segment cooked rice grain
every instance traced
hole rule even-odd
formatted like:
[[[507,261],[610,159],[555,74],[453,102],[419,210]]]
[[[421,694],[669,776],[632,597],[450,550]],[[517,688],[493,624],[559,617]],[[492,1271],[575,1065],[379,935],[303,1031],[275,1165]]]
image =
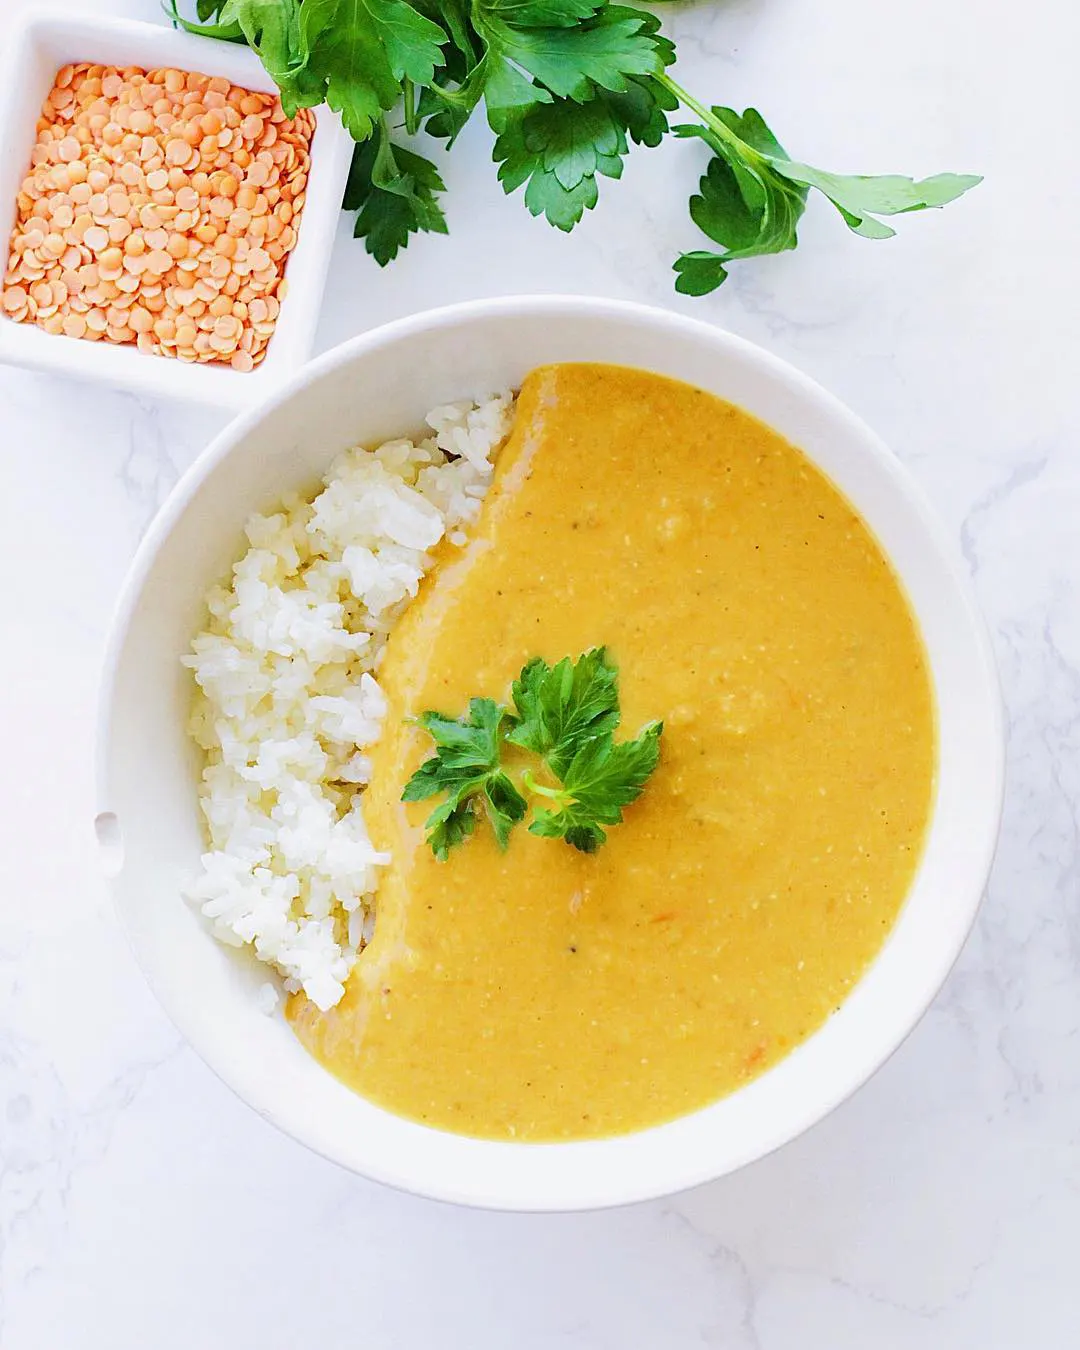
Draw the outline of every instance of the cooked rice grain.
[[[389,860],[369,840],[361,802],[372,767],[366,751],[377,741],[387,705],[375,677],[386,638],[431,563],[431,550],[444,537],[462,545],[491,480],[492,459],[511,428],[514,399],[504,394],[479,403],[465,402],[437,407],[425,419],[434,434],[417,442],[395,439],[371,451],[358,447],[337,457],[313,501],[290,496],[273,516],[254,515],[245,526],[250,547],[234,568],[230,585],[214,587],[206,599],[211,620],[184,659],[200,688],[190,730],[207,755],[199,796],[210,844],[201,875],[188,892],[223,943],[248,946],[282,975],[286,992],[301,990],[324,1011],[340,1000],[349,970],[372,929],[379,867]]]

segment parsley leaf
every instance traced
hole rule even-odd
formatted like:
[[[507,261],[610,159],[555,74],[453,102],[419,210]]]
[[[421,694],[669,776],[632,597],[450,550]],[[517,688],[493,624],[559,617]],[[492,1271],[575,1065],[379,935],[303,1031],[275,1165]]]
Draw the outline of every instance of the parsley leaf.
[[[300,10],[301,41],[310,64],[320,70],[324,82],[326,101],[356,140],[368,138],[382,112],[393,108],[400,95],[400,85],[373,14],[363,0],[305,0]]]
[[[633,81],[620,94],[602,90],[584,105],[564,98],[528,107],[501,119],[502,131],[497,138],[493,154],[500,163],[499,178],[508,193],[526,183],[525,204],[533,216],[544,215],[551,224],[564,231],[569,231],[598,200],[597,174],[619,179],[628,149],[628,136],[642,144],[657,145],[667,129],[666,110],[671,110],[661,88],[653,82]]]
[[[512,826],[523,818],[528,805],[499,764],[506,711],[489,698],[472,698],[467,715],[458,719],[436,712],[426,712],[417,720],[434,739],[437,752],[420,766],[405,786],[402,801],[422,801],[445,791],[447,797],[426,820],[428,842],[439,861],[444,861],[451,849],[475,831],[475,810],[484,808],[500,846],[505,849]]]
[[[699,250],[682,255],[675,264],[677,291],[698,296],[716,288],[727,278],[727,264],[736,260],[786,251],[797,247],[797,227],[812,187],[830,199],[852,232],[874,240],[892,237],[896,231],[876,217],[942,207],[982,181],[975,175],[940,174],[920,181],[897,175],[876,176],[837,175],[791,160],[759,113],[751,108],[740,114],[724,106],[706,109],[663,75],[665,85],[702,119],[701,123],[676,125],[676,136],[701,138],[715,153],[689,205],[692,219],[709,238],[723,247],[722,253]]]
[[[943,207],[983,180],[977,175],[938,174],[919,180],[899,175],[864,176],[833,174],[787,159],[782,171],[785,178],[815,188],[829,199],[854,233],[873,239],[891,238],[896,230],[875,219],[876,214],[889,216]]]
[[[634,143],[656,148],[670,129],[666,113],[677,109],[678,101],[665,86],[656,80],[634,78],[629,80],[625,91],[608,93],[604,98]],[[666,43],[660,49],[666,65],[674,60],[674,48]]]
[[[508,194],[525,184],[525,204],[533,216],[543,215],[557,228],[569,232],[598,201],[597,174],[618,179],[628,147],[627,135],[639,143],[657,145],[668,128],[664,112],[678,105],[672,96],[649,76],[658,73],[675,58],[673,46],[659,34],[656,17],[609,3],[595,18],[593,28],[584,23],[575,33],[596,42],[589,49],[577,37],[572,45],[569,29],[556,29],[522,47],[523,34],[514,34],[517,45],[508,49],[512,58],[540,83],[524,83],[520,74],[489,82],[484,93],[489,123],[498,134],[492,157],[500,164],[499,178]],[[611,49],[621,50],[621,65],[610,61]]]
[[[595,4],[593,13],[570,25],[551,27],[525,27],[513,6],[481,0],[475,7],[478,30],[493,49],[528,74],[553,95],[582,102],[590,98],[597,87],[617,92],[627,90],[630,76],[655,74],[664,68],[660,52],[665,42],[655,40],[660,21],[648,13],[614,3]]]
[[[344,208],[358,212],[354,226],[354,237],[364,238],[367,249],[381,266],[392,260],[414,232],[423,231],[446,234],[448,225],[436,195],[446,190],[436,166],[425,158],[391,141],[384,121],[380,118],[374,135],[355,147],[344,198]]]
[[[471,800],[458,802],[449,799],[435,809],[426,821],[427,840],[437,860],[445,862],[451,849],[462,843],[474,833],[477,819]]]
[[[442,47],[448,38],[441,26],[402,0],[326,0],[345,12],[343,16],[348,23],[348,11],[364,7],[370,16],[397,81],[409,80],[417,84],[426,85],[432,81],[435,70],[443,65]],[[310,6],[313,0],[305,0],[305,7]]]
[[[546,789],[544,794],[561,800],[554,810],[539,810],[529,828],[530,833],[544,837],[560,837],[581,852],[593,853],[607,840],[604,826],[621,823],[623,809],[637,799],[659,760],[659,744],[664,724],[652,721],[633,741],[614,742],[610,731],[584,741],[562,774],[562,790],[555,794]]]
[[[694,283],[692,294],[701,294],[726,280],[726,264],[737,259],[784,251],[797,245],[796,226],[805,208],[808,187],[790,182],[770,171],[768,161],[749,160],[732,152],[727,142],[720,139],[706,126],[691,124],[675,127],[676,136],[702,138],[715,153],[689,205],[691,218],[707,236],[724,246],[723,254],[700,252],[680,258],[675,267],[680,276],[676,289],[685,290]],[[734,131],[745,130],[749,146],[751,139],[763,147],[771,144],[782,157],[782,148],[752,108],[740,118],[730,109],[713,108],[713,113]],[[700,286],[703,274],[716,277],[711,285]]]
[[[506,739],[542,756],[556,777],[563,777],[577,750],[589,739],[613,731],[620,720],[616,667],[608,661],[605,648],[592,648],[573,662],[567,656],[552,667],[541,658],[535,658],[526,664],[511,689],[518,720]]]
[[[601,6],[601,0],[497,0],[491,7],[509,21],[521,27],[572,27],[580,21],[593,15]]]
[[[586,210],[594,208],[598,200],[597,173],[618,179],[622,171],[622,157],[627,151],[626,137],[609,109],[598,100],[583,105],[563,99],[531,108],[524,116],[512,118],[496,141],[494,157],[501,162],[499,178],[508,193],[526,183],[525,204],[533,216],[544,215],[551,224],[564,231],[570,231]]]

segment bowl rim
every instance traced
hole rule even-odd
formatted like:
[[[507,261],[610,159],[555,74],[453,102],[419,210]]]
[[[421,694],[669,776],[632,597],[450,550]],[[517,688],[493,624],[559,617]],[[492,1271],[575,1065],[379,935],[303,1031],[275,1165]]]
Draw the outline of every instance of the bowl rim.
[[[213,1047],[187,1038],[182,1012],[160,990],[152,970],[145,964],[124,915],[115,886],[110,886],[117,916],[137,962],[164,1011],[199,1056],[237,1096],[300,1143],[348,1170],[412,1194],[475,1207],[519,1211],[566,1212],[602,1208],[669,1196],[719,1178],[770,1154],[817,1124],[862,1087],[898,1049],[926,1013],[959,956],[977,916],[996,849],[1003,804],[1005,773],[1005,724],[1000,685],[990,637],[957,547],[903,464],[869,426],[837,398],[796,367],[746,339],[697,318],[630,301],[576,295],[526,294],[465,301],[411,314],[359,334],[316,357],[270,396],[242,411],[218,433],[187,470],[156,515],[137,548],[115,605],[103,660],[96,721],[95,776],[98,812],[109,812],[109,750],[114,709],[113,692],[122,655],[140,594],[159,550],[204,480],[244,437],[310,383],[376,349],[420,334],[489,318],[521,316],[604,319],[676,331],[753,364],[848,431],[883,468],[938,554],[965,612],[987,718],[989,772],[985,781],[984,811],[964,845],[968,898],[942,941],[911,982],[903,1013],[875,1042],[875,1049],[829,1094],[801,1103],[801,1110],[789,1112],[781,1127],[763,1131],[756,1144],[718,1164],[691,1152],[674,1158],[662,1172],[629,1178],[622,1186],[588,1180],[549,1202],[530,1184],[483,1195],[449,1175],[438,1184],[418,1183],[404,1166],[368,1165],[295,1112],[288,1120],[231,1079],[214,1061]],[[609,1148],[668,1129],[714,1108],[714,1103],[673,1122],[602,1140],[544,1144],[468,1140],[491,1149],[547,1151]],[[431,1134],[446,1134],[402,1120],[402,1125]]]

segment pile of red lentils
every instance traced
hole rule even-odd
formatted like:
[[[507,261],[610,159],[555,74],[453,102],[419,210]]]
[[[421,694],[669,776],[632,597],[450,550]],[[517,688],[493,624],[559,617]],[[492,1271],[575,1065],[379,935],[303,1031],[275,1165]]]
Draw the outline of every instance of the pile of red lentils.
[[[251,371],[264,357],[285,291],[285,265],[296,240],[306,190],[314,115],[304,109],[288,120],[277,97],[234,86],[228,80],[172,69],[141,70],[81,63],[62,67],[42,108],[29,171],[18,194],[17,213],[0,302],[9,319],[33,322],[50,333],[122,344],[188,362],[225,362],[238,371]]]

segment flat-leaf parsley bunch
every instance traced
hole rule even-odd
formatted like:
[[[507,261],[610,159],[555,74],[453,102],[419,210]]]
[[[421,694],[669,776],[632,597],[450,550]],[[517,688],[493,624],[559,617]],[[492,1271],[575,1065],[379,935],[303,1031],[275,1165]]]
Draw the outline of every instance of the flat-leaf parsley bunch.
[[[357,141],[345,202],[356,214],[355,233],[381,265],[390,262],[416,231],[446,233],[442,179],[435,163],[404,143],[422,129],[450,146],[479,107],[493,132],[499,180],[508,194],[523,188],[527,210],[567,232],[598,202],[598,177],[619,178],[631,143],[655,148],[668,135],[700,138],[712,154],[688,209],[694,222],[716,247],[685,252],[675,263],[677,290],[699,296],[723,284],[732,261],[793,249],[810,189],[823,193],[857,235],[882,240],[895,232],[882,218],[945,205],[981,181],[976,175],[941,174],[919,181],[897,175],[873,176],[831,174],[790,158],[758,112],[706,105],[670,78],[676,50],[653,13],[603,0],[195,0],[196,21],[180,16],[176,0],[166,0],[176,21],[190,31],[249,44],[279,87],[286,112],[327,102]],[[681,108],[697,120],[672,122]]]
[[[532,835],[561,840],[582,852],[593,853],[607,840],[605,828],[621,823],[623,809],[636,800],[658,762],[663,724],[650,721],[633,740],[615,741],[620,719],[617,671],[603,648],[594,648],[572,661],[567,657],[552,666],[537,657],[527,663],[511,687],[512,709],[489,698],[471,698],[466,714],[456,718],[429,710],[416,719],[437,746],[406,784],[402,801],[423,801],[441,795],[443,799],[426,820],[427,841],[440,862],[473,833],[482,817],[488,819],[500,848],[506,848],[512,829],[526,817],[533,799]],[[528,767],[515,771],[506,762],[510,746],[533,757]]]

